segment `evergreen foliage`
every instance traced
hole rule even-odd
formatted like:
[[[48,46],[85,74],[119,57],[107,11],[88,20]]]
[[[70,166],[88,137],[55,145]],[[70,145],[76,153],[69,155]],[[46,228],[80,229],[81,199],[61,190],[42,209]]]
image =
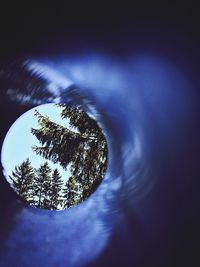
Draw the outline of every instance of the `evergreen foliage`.
[[[12,182],[12,184],[15,190],[21,197],[27,201],[29,201],[28,200],[32,193],[32,186],[34,182],[35,172],[33,168],[32,169],[30,161],[31,160],[27,159],[21,164],[22,165],[16,166],[14,171],[12,171],[12,176],[9,176]]]
[[[51,181],[51,190],[50,194],[51,204],[50,202],[51,209],[52,209],[56,210],[58,207],[62,205],[63,201],[61,191],[62,193],[63,182],[62,178],[59,173],[58,170],[59,169],[55,169],[52,174]]]
[[[61,111],[60,115],[64,120],[68,119],[70,125],[70,129],[62,126],[50,120],[50,118],[42,115],[36,110],[34,114],[38,120],[39,128],[37,129],[32,128],[31,132],[37,139],[41,145],[32,147],[33,151],[47,160],[50,160],[54,163],[60,164],[64,169],[70,171],[71,175],[65,183],[57,168],[52,170],[47,161],[41,165],[38,169],[34,169],[31,165],[29,158],[18,166],[16,166],[10,177],[13,187],[20,196],[31,205],[36,207],[50,209],[54,210],[72,207],[77,204],[88,198],[89,195],[94,192],[101,181],[105,172],[107,164],[107,146],[105,138],[97,123],[84,112],[79,109],[58,104],[57,106]]]
[[[84,112],[77,108],[67,106],[62,104],[58,104],[57,107],[61,109],[61,117],[64,119],[68,119],[71,127],[74,131],[53,122],[46,116],[42,116],[37,110],[34,115],[37,117],[39,125],[39,129],[31,129],[32,133],[36,136],[41,145],[33,147],[33,151],[42,156],[46,159],[51,160],[55,163],[59,163],[65,170],[69,165],[72,176],[66,185],[65,192],[65,202],[67,207],[72,205],[74,201],[77,203],[87,199],[90,194],[94,192],[101,181],[105,172],[107,164],[107,146],[105,138],[98,124]],[[78,198],[75,193],[78,184],[82,191],[81,195],[78,192]],[[66,203],[66,199],[68,199],[68,203]],[[68,196],[66,195],[68,190]]]
[[[83,200],[83,187],[81,183],[77,181],[76,177],[71,176],[66,183],[64,188],[63,191],[63,195],[64,199],[63,204],[65,208],[68,208],[78,204]]]
[[[51,196],[51,169],[46,161],[45,163],[38,168],[36,177],[35,182],[36,180],[35,187],[35,196],[37,196],[37,198],[34,204],[34,206],[41,208],[49,208],[51,203],[50,194]]]
[[[72,156],[76,153],[79,146],[85,139],[78,134],[70,130],[51,121],[47,116],[43,116],[37,111],[35,111],[35,115],[41,128],[37,129],[32,128],[31,131],[42,145],[41,147],[35,146],[33,147],[33,151],[40,155],[46,159],[50,160],[54,163],[59,163],[65,170],[72,159]]]
[[[54,209],[58,209],[62,207],[63,200],[62,197],[62,188],[63,182],[61,176],[56,168],[53,172],[47,162],[43,164],[37,169],[34,170],[31,166],[29,158],[20,165],[15,167],[15,169],[10,177],[11,181],[12,181],[12,185],[16,192],[27,202],[31,205],[39,208]]]

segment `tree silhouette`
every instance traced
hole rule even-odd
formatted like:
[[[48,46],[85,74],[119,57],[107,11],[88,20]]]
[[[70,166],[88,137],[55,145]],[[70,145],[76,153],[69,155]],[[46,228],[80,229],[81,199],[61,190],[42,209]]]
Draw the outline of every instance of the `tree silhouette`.
[[[12,182],[13,186],[15,190],[24,200],[29,201],[32,197],[32,192],[35,175],[35,171],[34,170],[31,166],[30,160],[28,159],[25,160],[27,161],[23,161],[21,165],[16,166],[14,171],[12,171],[12,176],[9,176]]]
[[[58,170],[59,169],[55,169],[52,174],[51,179],[51,183],[50,200],[51,200],[50,204],[50,208],[56,210],[60,205],[61,207],[63,202],[61,193],[62,192],[63,182],[62,178],[59,173]]]
[[[63,119],[68,118],[70,123],[70,127],[75,127],[80,132],[81,136],[85,138],[85,142],[80,143],[79,148],[79,153],[75,153],[73,159],[71,163],[71,171],[73,176],[76,177],[77,181],[80,182],[83,188],[82,200],[85,200],[90,194],[94,192],[102,180],[104,174],[107,166],[107,144],[104,136],[101,129],[98,125],[96,121],[88,116],[85,112],[77,108],[67,106],[63,104],[56,105],[62,109],[61,115]]]
[[[66,206],[71,206],[71,203],[78,203],[87,198],[90,194],[94,192],[101,181],[105,172],[107,164],[107,146],[106,141],[101,129],[96,122],[80,109],[60,104],[56,106],[61,109],[61,117],[64,119],[69,119],[69,123],[72,129],[72,130],[52,122],[49,117],[41,115],[37,110],[34,115],[37,117],[39,125],[39,129],[31,129],[33,135],[37,138],[41,145],[42,146],[34,146],[33,151],[45,158],[61,165],[65,170],[69,165],[72,176],[66,185],[65,192],[65,197],[69,202]],[[82,193],[75,196],[75,191],[78,190],[77,187],[82,188]],[[66,195],[68,190],[68,196]]]
[[[83,198],[82,196],[83,192],[83,188],[81,183],[77,182],[77,181],[76,177],[71,176],[66,183],[64,188],[63,190],[63,194],[64,200],[63,202],[64,208],[69,208],[75,205],[80,203]]]
[[[83,138],[78,134],[70,130],[51,121],[48,116],[43,116],[37,111],[35,111],[35,115],[41,128],[37,129],[32,128],[31,131],[34,136],[38,139],[42,146],[41,147],[35,146],[33,147],[33,151],[42,156],[46,159],[50,160],[54,163],[59,163],[65,169],[66,169],[73,156],[77,151],[80,143],[85,141],[85,138]]]
[[[36,207],[50,209],[54,209],[54,210],[62,208],[63,200],[62,192],[63,186],[63,180],[56,168],[53,173],[48,163],[46,162],[37,169],[32,168],[29,158],[20,165],[15,167],[15,171],[12,172],[12,176],[10,176],[11,182],[12,180],[12,185],[16,192],[27,202],[31,205]]]
[[[35,200],[34,206],[41,208],[50,208],[51,204],[51,198],[50,200],[51,192],[51,169],[46,161],[44,164],[43,164],[37,169],[36,173],[35,182],[34,184],[35,188],[34,192]]]
[[[47,161],[37,169],[32,168],[29,158],[20,165],[16,166],[10,177],[13,186],[19,195],[21,195],[30,205],[41,208],[52,209],[54,210],[73,206],[85,200],[90,194],[94,192],[102,180],[107,164],[107,146],[105,138],[97,123],[84,112],[79,109],[72,107],[68,107],[64,105],[56,105],[61,111],[60,115],[63,120],[68,119],[70,127],[65,127],[51,121],[49,117],[41,115],[36,109],[34,116],[38,119],[39,129],[31,129],[32,134],[37,138],[41,145],[32,147],[33,151],[47,160],[50,160],[54,163],[60,164],[65,170],[70,170],[71,175],[65,184],[57,169],[52,170]]]

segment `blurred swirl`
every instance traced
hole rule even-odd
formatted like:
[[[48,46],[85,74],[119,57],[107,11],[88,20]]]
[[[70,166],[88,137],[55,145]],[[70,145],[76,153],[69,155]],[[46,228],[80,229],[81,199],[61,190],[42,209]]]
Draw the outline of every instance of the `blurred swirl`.
[[[92,262],[108,249],[109,245],[115,243],[113,237],[117,236],[118,243],[123,242],[130,244],[128,251],[120,251],[125,255],[133,248],[138,246],[144,250],[149,260],[155,253],[163,253],[162,246],[158,248],[156,243],[151,243],[154,227],[159,224],[156,230],[158,235],[166,228],[163,206],[158,203],[161,198],[167,208],[167,196],[161,195],[162,187],[169,185],[176,188],[184,171],[184,167],[173,174],[173,164],[189,163],[183,156],[186,152],[193,153],[191,130],[194,125],[194,115],[196,107],[194,90],[192,85],[183,72],[156,56],[149,55],[133,56],[123,62],[113,58],[96,53],[92,54],[82,55],[76,58],[66,55],[52,58],[40,58],[17,61],[5,64],[0,70],[1,102],[2,110],[6,109],[15,114],[8,116],[4,128],[8,127],[16,117],[36,105],[52,102],[69,104],[81,108],[98,121],[104,132],[107,139],[109,150],[109,161],[106,176],[99,188],[87,201],[75,208],[60,212],[36,210],[14,198],[13,202],[18,202],[18,210],[12,218],[12,222],[0,254],[0,266],[11,266],[15,258],[20,266],[84,266]],[[143,237],[138,238],[141,227],[145,227],[146,243],[141,242]],[[141,263],[142,255],[134,255]],[[163,241],[167,238],[164,234]],[[34,262],[29,261],[34,257]],[[12,206],[13,211],[17,208]]]

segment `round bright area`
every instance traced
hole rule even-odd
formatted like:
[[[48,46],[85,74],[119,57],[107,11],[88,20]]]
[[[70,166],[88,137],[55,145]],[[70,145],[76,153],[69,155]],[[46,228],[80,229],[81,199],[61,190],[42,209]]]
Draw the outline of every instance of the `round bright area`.
[[[45,104],[36,107],[26,112],[16,120],[9,130],[4,141],[1,154],[1,160],[5,177],[11,186],[20,197],[27,203],[34,207],[55,210],[60,210],[72,207],[87,199],[97,188],[101,182],[105,174],[107,163],[108,153],[106,140],[97,122],[80,109],[62,104]]]

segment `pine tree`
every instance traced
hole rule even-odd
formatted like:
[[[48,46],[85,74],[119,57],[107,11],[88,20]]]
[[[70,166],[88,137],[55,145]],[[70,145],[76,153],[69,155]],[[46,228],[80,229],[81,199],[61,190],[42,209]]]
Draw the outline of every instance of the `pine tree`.
[[[82,202],[82,198],[83,188],[81,184],[82,183],[78,183],[76,178],[72,176],[71,176],[66,183],[65,186],[63,190],[64,204],[64,208],[69,208]]]
[[[35,115],[37,117],[39,125],[39,129],[32,129],[32,134],[37,138],[41,145],[33,147],[33,151],[47,159],[55,163],[59,163],[65,170],[69,166],[73,178],[71,178],[74,182],[68,183],[69,191],[74,192],[74,184],[78,185],[82,188],[81,199],[82,200],[86,199],[92,192],[94,192],[101,181],[105,172],[107,164],[107,146],[105,138],[98,124],[84,112],[79,109],[62,105],[57,105],[61,110],[61,117],[64,119],[68,118],[72,130],[66,128],[51,121],[49,117],[43,116],[36,110]],[[72,193],[69,202],[77,201],[77,197]],[[76,198],[76,200],[72,199]]]
[[[31,166],[30,160],[27,157],[26,161],[23,161],[21,165],[16,166],[14,171],[12,171],[12,176],[9,176],[12,182],[13,187],[18,194],[26,201],[28,202],[31,201],[32,197],[32,192],[35,175],[35,171],[34,170]]]
[[[32,168],[29,158],[20,165],[15,167],[15,169],[10,177],[11,181],[12,181],[12,185],[16,192],[27,202],[31,205],[36,207],[56,210],[62,207],[63,200],[62,193],[62,189],[63,183],[62,178],[56,168],[53,173],[50,167],[47,162],[46,162],[37,169]]]
[[[62,191],[63,195],[63,207],[65,208],[69,208],[70,207],[69,204],[70,194],[68,184],[68,183],[67,181]]]
[[[59,205],[61,208],[62,204],[62,195],[61,195],[63,183],[62,178],[60,175],[58,171],[58,169],[55,169],[52,174],[51,181],[51,186],[50,199],[50,203],[51,209],[55,209],[54,210],[58,209]]]
[[[71,172],[83,186],[83,200],[87,198],[90,194],[94,192],[101,181],[105,172],[107,165],[107,146],[106,141],[101,129],[98,125],[96,121],[91,118],[83,111],[77,108],[72,107],[61,104],[57,104],[58,107],[62,108],[61,115],[63,119],[69,118],[70,124],[71,127],[75,127],[81,134],[85,138],[86,142],[80,144],[79,149],[79,153],[76,153],[73,161],[71,165]]]
[[[51,121],[47,116],[43,116],[37,111],[35,111],[35,116],[37,117],[39,125],[40,125],[40,129],[36,129],[32,128],[31,131],[32,133],[38,140],[42,145],[41,147],[35,146],[33,147],[33,151],[42,156],[46,159],[50,160],[54,163],[59,163],[65,170],[69,163],[69,162],[73,160],[73,156],[76,152],[81,142],[86,141],[80,135],[70,130]]]
[[[46,162],[40,166],[37,170],[35,182],[35,190],[34,194],[36,199],[34,205],[35,206],[41,208],[45,208],[49,209],[51,206],[51,198],[50,200],[51,192],[51,169],[47,162]]]

